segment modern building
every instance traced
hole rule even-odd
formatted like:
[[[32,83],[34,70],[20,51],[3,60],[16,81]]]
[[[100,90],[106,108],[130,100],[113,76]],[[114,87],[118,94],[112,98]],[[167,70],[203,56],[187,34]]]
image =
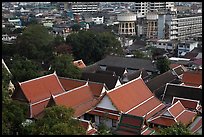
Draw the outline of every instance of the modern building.
[[[180,40],[184,40],[197,35],[201,35],[202,33],[202,15],[198,14],[195,14],[187,16],[179,16],[174,13],[176,12],[172,12],[160,11],[158,12],[154,11],[156,12],[151,12],[147,13],[146,18],[146,29],[144,32],[146,35],[147,39],[161,39]]]
[[[198,43],[199,42],[191,41],[182,41],[184,42],[180,42],[178,45],[178,56],[183,56],[187,53],[191,51],[196,47],[197,47]]]
[[[147,39],[157,39],[158,37],[158,14],[155,12],[149,12],[146,16],[146,29],[147,27],[146,31],[146,35]]]
[[[81,14],[83,12],[97,12],[99,9],[99,2],[69,2],[67,6],[64,7],[69,9],[67,10],[71,10],[74,14]]]
[[[172,19],[172,23],[170,24],[174,25],[171,27],[175,27],[171,30],[177,32],[177,34],[175,33],[176,34],[172,34],[172,38],[179,39],[186,39],[186,38],[198,35],[202,35],[202,14],[194,14],[196,15],[180,16],[176,17],[178,18]],[[175,35],[178,37],[174,37],[174,35]]]
[[[136,14],[135,14],[131,12],[127,13],[129,12],[126,13],[118,14],[117,19],[119,22],[119,34],[126,35],[135,35],[136,33],[135,28],[136,24],[135,26],[136,18]]]
[[[145,17],[147,14],[149,12],[161,10],[165,10],[176,11],[175,7],[174,6],[174,2],[135,2],[135,4],[131,7],[131,11],[137,14],[137,17]]]

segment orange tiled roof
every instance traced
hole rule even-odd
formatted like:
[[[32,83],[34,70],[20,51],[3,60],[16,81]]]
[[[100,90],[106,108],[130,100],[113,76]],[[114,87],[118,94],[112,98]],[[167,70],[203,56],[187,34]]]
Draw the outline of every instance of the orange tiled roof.
[[[128,112],[128,114],[140,116],[142,117],[145,116],[145,119],[148,119],[152,116],[157,112],[164,108],[165,106],[164,104],[160,102],[157,98],[154,97],[152,98],[145,103],[135,109],[131,110],[133,111]]]
[[[101,83],[92,82],[88,82],[89,87],[90,87],[93,94],[95,96],[99,97],[102,93],[102,91],[105,85]]]
[[[178,100],[181,102],[184,107],[188,109],[192,109],[196,110],[196,108],[198,105],[199,101],[195,100],[186,99],[184,98],[180,98],[174,97],[172,101],[172,104],[176,103]]]
[[[197,113],[192,111],[184,110],[186,111],[184,111],[176,118],[175,118],[179,123],[179,121],[186,125],[187,125],[192,122],[195,117]]]
[[[63,105],[67,107],[73,107],[71,108],[75,109],[75,114],[73,115],[77,117],[80,116],[91,109],[97,104],[99,100],[94,98],[94,97],[88,84],[86,84],[82,86],[72,90],[65,93],[54,96],[54,100],[57,106],[58,105]]]
[[[150,122],[151,123],[159,125],[170,126],[175,123],[178,122],[180,122],[187,125],[188,124],[191,122],[192,122],[193,118],[195,117],[197,113],[192,111],[186,110],[183,106],[180,101],[178,101],[170,107],[165,111],[158,116],[149,120]],[[172,117],[167,116],[163,115],[168,111],[172,116]]]
[[[107,93],[108,96],[114,105],[118,110],[123,112],[126,113],[138,116],[144,115],[152,110],[160,104],[162,105],[160,106],[165,106],[157,99],[156,99],[152,93],[145,84],[143,80],[141,78],[137,78],[137,79],[131,81],[116,88],[115,88]],[[152,113],[148,113],[152,115],[154,114],[163,108],[164,107],[157,107],[159,108],[155,110],[157,111],[152,111]],[[145,110],[144,108],[145,105]]]
[[[75,88],[79,87],[85,84],[86,84],[87,81],[83,80],[73,79],[69,78],[59,77],[59,81],[60,81],[62,85],[65,90],[71,90]],[[104,86],[104,84],[95,82],[92,82],[88,81],[88,85],[89,85],[94,96],[100,96],[103,88]]]
[[[47,75],[45,76],[30,80],[23,82],[20,83],[20,88],[21,86],[22,91],[26,97],[29,102],[32,103],[37,102],[44,99],[48,98],[52,95],[50,94],[56,95],[64,92],[64,90],[60,83],[56,74],[55,73],[53,74]]]
[[[79,80],[68,78],[62,77],[58,77],[60,82],[65,90],[70,90],[76,88],[85,84],[87,82],[85,81]]]
[[[178,116],[181,112],[185,110],[184,106],[182,105],[180,101],[178,101],[175,103],[170,107],[168,108],[170,109],[168,109],[172,116],[174,117]]]
[[[83,61],[84,60],[76,60],[78,61],[74,61],[73,63],[76,67],[81,68],[85,68],[86,66]]]
[[[202,72],[196,71],[198,72],[192,71],[188,71],[183,73],[182,81],[185,85],[198,86],[202,85]]]
[[[163,116],[159,116],[159,117],[151,121],[151,123],[159,125],[170,126],[174,124],[175,122],[176,121],[172,118],[168,118]]]
[[[37,117],[38,117],[39,113],[40,115],[46,107],[49,101],[49,98],[41,102],[34,104],[30,104],[30,118]]]

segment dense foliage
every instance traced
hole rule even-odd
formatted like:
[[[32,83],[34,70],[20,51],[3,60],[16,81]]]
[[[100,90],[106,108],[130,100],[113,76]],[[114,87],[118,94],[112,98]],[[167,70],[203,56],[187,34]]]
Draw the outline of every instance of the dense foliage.
[[[165,58],[167,57],[164,57],[157,59],[156,65],[158,70],[159,70],[161,74],[169,70],[170,68],[170,63],[169,59]]]
[[[27,27],[17,39],[15,43],[10,45],[3,43],[3,57],[10,70],[13,75],[15,80],[20,82],[35,78],[44,75],[52,73],[56,70],[59,75],[61,76],[74,78],[78,78],[81,73],[79,69],[74,66],[72,62],[73,60],[72,51],[70,46],[66,44],[63,37],[59,36],[54,37],[48,33],[48,30],[44,27],[38,24],[34,24]],[[50,70],[50,66],[53,68]]]
[[[85,130],[84,129],[80,124],[78,120],[72,118],[74,113],[74,110],[70,108],[67,108],[63,106],[54,106],[45,109],[44,116],[33,122],[25,127],[27,134],[36,135],[76,135],[85,134]]]
[[[35,78],[43,75],[42,71],[42,67],[34,61],[30,60],[25,57],[21,57],[17,55],[13,57],[12,60],[7,61],[8,67],[9,67],[14,79],[21,82]]]
[[[52,48],[51,43],[52,43],[54,39],[52,35],[49,34],[47,29],[44,27],[40,25],[36,24],[33,24],[27,27],[23,32],[17,39],[17,46],[16,44],[17,51],[20,56],[24,56],[30,59],[40,60],[40,61],[48,59],[51,55],[52,57]]]
[[[169,127],[160,129],[159,134],[160,135],[193,135],[190,131],[184,124],[180,123],[176,124],[175,124]]]
[[[23,128],[21,124],[25,120],[27,112],[28,106],[24,104],[17,101],[12,100],[9,95],[8,86],[8,84],[11,78],[11,75],[4,69],[6,68],[2,68],[2,134],[5,135],[13,135],[22,134]]]
[[[120,45],[120,43],[115,37],[113,34],[108,32],[98,33],[91,31],[79,31],[78,33],[74,33],[67,36],[66,43],[72,47],[72,51],[75,58],[77,59],[81,59],[88,65],[96,62],[100,60],[106,56],[107,55],[111,55],[115,54],[119,55],[122,54],[122,49]]]
[[[80,78],[81,74],[81,70],[75,66],[74,66],[72,62],[73,62],[73,59],[71,55],[70,55],[60,54],[62,55],[55,56],[54,60],[53,58],[51,65],[52,64],[50,72],[56,71],[58,73],[56,74],[63,77],[76,78]]]

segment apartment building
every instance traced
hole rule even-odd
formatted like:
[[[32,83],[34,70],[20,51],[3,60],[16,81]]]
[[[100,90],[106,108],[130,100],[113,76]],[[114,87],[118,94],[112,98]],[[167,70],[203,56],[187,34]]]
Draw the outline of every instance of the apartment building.
[[[193,50],[194,48],[198,46],[198,42],[194,41],[183,41],[179,43],[178,46],[178,56],[183,56],[187,53]]]
[[[146,34],[147,39],[161,39],[180,40],[184,40],[197,35],[201,35],[202,33],[202,15],[198,14],[194,14],[186,16],[185,15],[181,16],[176,15],[176,13],[174,12],[165,12],[159,11],[161,12],[153,12],[147,13],[146,20],[146,29],[144,33]]]
[[[165,10],[174,11],[176,10],[174,6],[174,2],[135,2],[135,4],[131,7],[131,11],[137,14],[137,17],[145,17],[147,14],[149,12],[161,10]]]
[[[195,14],[197,15],[181,16],[176,17],[178,18],[172,19],[172,29],[171,38],[174,39],[181,39],[183,40],[188,38],[189,37],[195,36],[198,35],[202,35],[202,14]]]
[[[70,2],[65,4],[69,4],[64,7],[66,7],[70,10],[75,14],[81,14],[83,12],[97,12],[99,9],[99,2]]]

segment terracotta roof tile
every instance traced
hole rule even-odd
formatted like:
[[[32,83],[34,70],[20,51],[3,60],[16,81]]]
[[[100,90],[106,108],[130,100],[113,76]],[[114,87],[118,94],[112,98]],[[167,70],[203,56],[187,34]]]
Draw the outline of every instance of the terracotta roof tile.
[[[155,119],[150,122],[151,123],[159,125],[170,126],[176,123],[174,119],[165,117],[163,116],[159,116],[159,117]]]
[[[128,112],[128,114],[140,116],[143,117],[144,115],[146,120],[147,119],[149,118],[159,111],[165,107],[165,105],[158,100],[158,99],[154,97],[135,109],[131,110],[133,111]]]
[[[27,99],[32,103],[42,100],[46,98],[50,97],[51,94],[56,95],[64,92],[64,90],[60,83],[56,74],[52,74],[48,75],[34,79],[28,81],[22,82],[21,81],[20,86]]]
[[[180,122],[186,124],[186,125],[190,123],[196,115],[197,113],[192,111],[186,110],[182,105],[180,102],[181,101],[178,101],[166,110],[162,112],[162,113],[158,115],[160,116],[155,117],[148,121],[151,123],[153,123],[159,125],[170,126],[178,122]],[[170,114],[174,117],[168,116],[166,114],[167,110],[169,113],[170,111]]]
[[[59,81],[60,81],[65,90],[71,90],[75,88],[79,87],[85,84],[86,84],[87,81],[83,80],[73,79],[69,78],[59,77]],[[93,95],[98,96],[100,96],[104,87],[105,87],[105,85],[101,83],[94,82],[88,81],[88,85],[89,85],[93,94]]]
[[[199,101],[195,100],[191,100],[183,98],[180,98],[174,97],[172,101],[172,104],[176,103],[178,100],[181,102],[184,107],[188,109],[192,109],[196,110],[197,104],[198,106]]]
[[[169,111],[173,116],[174,117],[178,116],[181,112],[185,110],[184,106],[182,105],[180,101],[178,101],[175,103],[170,107],[169,107],[168,111],[169,109]]]
[[[196,115],[196,112],[190,111],[185,111],[176,118],[176,119],[179,123],[179,121],[185,124],[186,125],[187,125],[192,122]]]
[[[107,93],[108,96],[119,111],[125,112],[131,109],[140,103],[144,101],[152,96],[154,96],[153,95],[146,85],[145,85],[144,81],[140,78],[139,78],[122,85],[116,88],[115,88]]]
[[[86,66],[83,61],[84,60],[76,60],[78,61],[73,61],[73,63],[76,67],[81,68],[85,68]]]
[[[120,111],[124,112],[125,113],[137,116],[143,116],[147,114],[146,118],[148,118],[152,116],[159,111],[165,107],[164,104],[155,97],[148,88],[145,84],[143,80],[140,78],[134,80],[120,86],[108,92],[107,94],[110,99],[115,107]]]
[[[104,84],[100,83],[92,82],[88,82],[89,87],[90,87],[93,94],[93,95],[97,97],[101,95],[102,93],[102,91],[105,86]]]
[[[99,100],[95,99],[94,98],[90,88],[87,84],[85,85],[80,87],[72,90],[73,91],[68,91],[64,94],[59,95],[55,96],[54,95],[54,100],[57,106],[58,105],[63,105],[67,107],[71,107],[75,109],[75,113],[74,115],[78,117],[85,113],[87,111],[91,109],[97,104]]]
[[[150,128],[145,126],[146,127],[142,130],[141,135],[152,135],[155,131],[154,130]]]
[[[185,84],[189,85],[189,84],[193,86],[197,86],[202,85],[202,72],[196,71],[198,72],[194,71],[186,71],[188,72],[184,72],[182,79],[182,82]]]
[[[43,111],[46,107],[49,101],[49,99],[46,100],[41,102],[33,105],[31,103],[30,112],[30,118],[32,118],[35,117],[33,118],[38,117],[39,114],[43,112]]]
[[[87,81],[83,81],[69,78],[62,77],[58,77],[60,82],[65,90],[70,90],[76,88],[85,84],[86,82]]]

